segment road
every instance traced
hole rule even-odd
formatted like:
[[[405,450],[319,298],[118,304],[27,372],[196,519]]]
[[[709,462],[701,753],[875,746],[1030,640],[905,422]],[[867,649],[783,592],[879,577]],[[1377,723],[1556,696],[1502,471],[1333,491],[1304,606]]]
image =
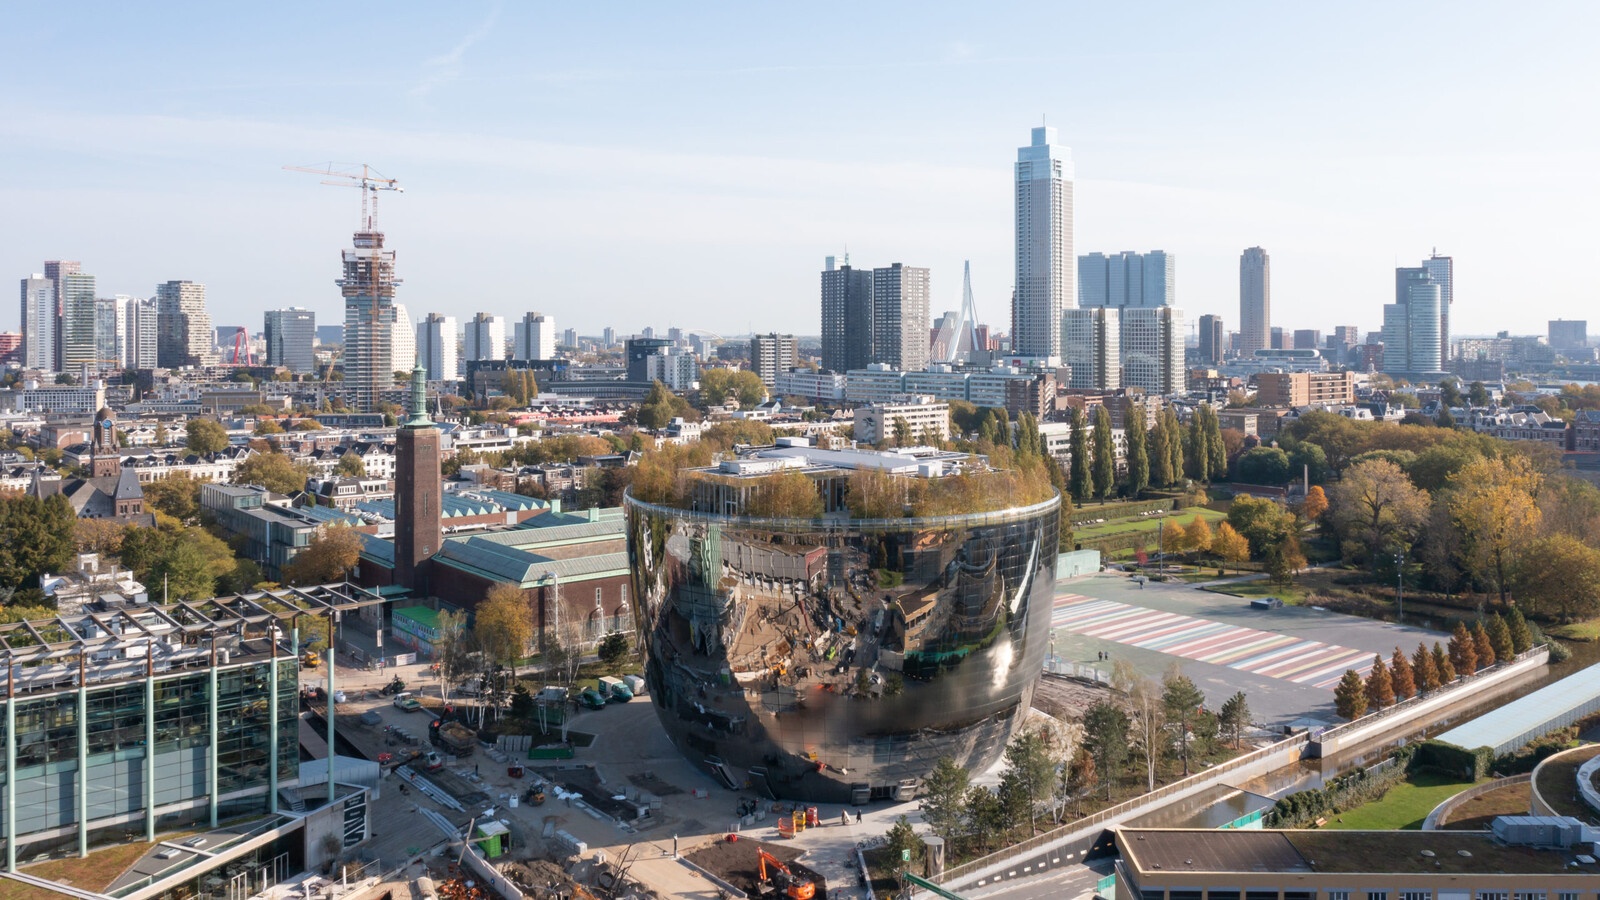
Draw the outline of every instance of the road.
[[[964,897],[980,900],[1077,900],[1094,896],[1099,879],[1111,873],[1112,865],[1110,861],[1101,861],[1092,865],[1071,865],[1047,875],[1011,880],[998,885],[960,892]]]

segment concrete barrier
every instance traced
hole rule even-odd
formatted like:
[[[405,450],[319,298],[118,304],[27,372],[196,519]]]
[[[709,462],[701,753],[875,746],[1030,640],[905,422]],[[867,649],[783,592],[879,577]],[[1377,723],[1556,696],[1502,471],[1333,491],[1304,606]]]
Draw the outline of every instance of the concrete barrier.
[[[1585,802],[1596,812],[1600,814],[1600,791],[1597,791],[1594,784],[1596,771],[1600,771],[1600,756],[1596,756],[1581,766],[1577,772],[1578,789]]]
[[[1499,779],[1472,787],[1447,799],[1434,808],[1425,819],[1422,830],[1427,831],[1440,830],[1440,823],[1459,806],[1467,801],[1500,788],[1530,782],[1532,778],[1532,773],[1524,773]]]

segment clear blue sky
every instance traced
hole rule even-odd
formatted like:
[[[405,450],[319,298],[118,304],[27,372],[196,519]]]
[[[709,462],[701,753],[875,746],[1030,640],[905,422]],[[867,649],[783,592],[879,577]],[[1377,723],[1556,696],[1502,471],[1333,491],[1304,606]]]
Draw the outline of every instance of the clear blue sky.
[[[1412,264],[1435,247],[1456,257],[1455,331],[1542,332],[1546,317],[1586,317],[1596,300],[1597,162],[1600,4],[1375,3],[1367,4],[618,4],[77,4],[8,3],[0,95],[0,266],[21,279],[47,258],[81,259],[104,293],[152,294],[157,281],[176,278],[207,282],[214,321],[260,328],[262,308],[308,305],[328,324],[343,320],[334,280],[359,197],[279,167],[333,161],[369,162],[407,186],[404,196],[384,195],[382,224],[396,250],[411,314],[544,311],[588,334],[608,325],[818,332],[818,274],[824,256],[849,251],[856,264],[932,266],[935,312],[959,307],[961,260],[971,259],[980,317],[1007,329],[1012,263],[1011,165],[1031,126],[1047,115],[1077,163],[1077,252],[1164,249],[1177,255],[1178,299],[1192,317],[1215,311],[1236,328],[1238,251],[1258,243],[1272,254],[1274,325],[1378,328],[1397,264]],[[16,301],[0,304],[0,328],[17,328]]]

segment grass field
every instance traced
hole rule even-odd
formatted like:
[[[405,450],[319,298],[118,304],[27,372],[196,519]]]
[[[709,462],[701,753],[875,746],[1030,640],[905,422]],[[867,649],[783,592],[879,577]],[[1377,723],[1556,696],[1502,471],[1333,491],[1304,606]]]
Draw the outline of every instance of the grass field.
[[[1600,640],[1600,619],[1583,622],[1558,626],[1547,629],[1548,634],[1571,640],[1591,642]]]
[[[1115,535],[1156,530],[1164,520],[1170,528],[1175,524],[1186,527],[1197,514],[1215,528],[1216,523],[1226,518],[1225,514],[1208,509],[1196,507],[1183,510],[1164,517],[1129,518],[1112,520],[1102,524],[1075,528],[1074,535],[1079,541]],[[1092,511],[1093,507],[1079,507],[1080,512]]]
[[[1286,587],[1272,583],[1270,579],[1258,579],[1258,580],[1213,586],[1204,588],[1209,591],[1247,598],[1266,597],[1273,596],[1281,598],[1287,605],[1302,605],[1310,594],[1314,592],[1312,588],[1300,583],[1292,583]]]
[[[1432,773],[1415,774],[1407,781],[1391,789],[1383,798],[1365,804],[1330,818],[1324,828],[1343,830],[1369,830],[1420,829],[1428,814],[1441,802],[1473,785],[1473,783],[1457,781]]]

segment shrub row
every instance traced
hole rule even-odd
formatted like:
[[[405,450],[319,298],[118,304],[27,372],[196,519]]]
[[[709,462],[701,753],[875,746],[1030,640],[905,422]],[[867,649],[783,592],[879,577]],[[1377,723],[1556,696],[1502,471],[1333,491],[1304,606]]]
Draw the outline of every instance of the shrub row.
[[[1420,771],[1432,771],[1455,779],[1474,782],[1483,778],[1488,774],[1495,761],[1493,750],[1487,746],[1470,749],[1430,738],[1417,745],[1413,765]]]
[[[1141,513],[1173,510],[1177,503],[1176,499],[1157,499],[1081,507],[1074,509],[1068,517],[1073,527],[1082,527],[1099,519],[1111,520],[1135,517]]]
[[[1395,763],[1377,771],[1358,767],[1330,781],[1322,788],[1313,788],[1293,793],[1277,801],[1267,815],[1268,827],[1284,829],[1306,827],[1327,814],[1335,814],[1380,798],[1390,789],[1404,781],[1409,773],[1415,745],[1397,749],[1391,756]]]

